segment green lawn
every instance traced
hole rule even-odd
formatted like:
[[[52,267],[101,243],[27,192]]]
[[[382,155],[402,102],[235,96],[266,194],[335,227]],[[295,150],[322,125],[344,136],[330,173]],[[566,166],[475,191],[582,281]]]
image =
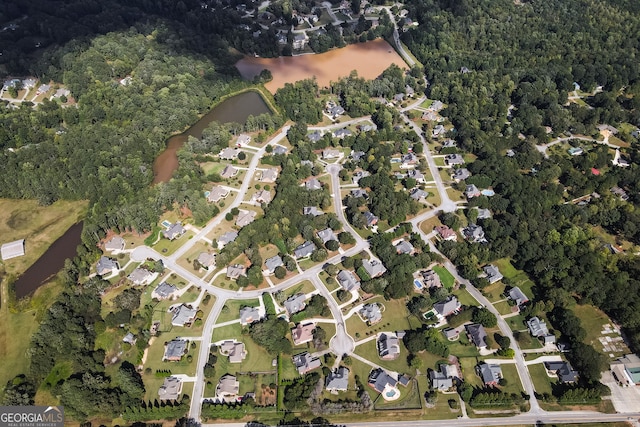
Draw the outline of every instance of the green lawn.
[[[448,289],[452,289],[454,284],[455,280],[453,276],[447,269],[442,266],[434,266],[433,269],[434,271],[439,277],[443,286]]]
[[[465,289],[459,289],[453,292],[453,294],[457,297],[459,301],[462,305],[471,306],[478,306],[479,304],[473,296]]]
[[[278,372],[279,380],[296,379],[299,375],[299,374],[292,361],[291,357],[289,355],[279,354],[278,357]]]
[[[418,388],[417,382],[411,381],[406,387],[399,385],[398,388],[401,394],[399,400],[387,402],[380,397],[377,401],[375,407],[376,410],[382,410],[389,409],[387,410],[420,409],[421,407],[421,401],[422,397]]]
[[[385,307],[383,312],[381,321],[373,325],[369,326],[361,320],[357,313],[355,314],[346,321],[346,327],[349,334],[357,340],[362,339],[372,334],[383,331],[391,331],[406,330],[411,328],[409,321],[409,314],[406,308],[404,300],[395,300],[385,301],[379,296],[368,301],[368,303],[375,303],[381,304]]]
[[[238,323],[233,324],[217,328],[214,328],[212,338],[212,342],[215,342],[231,338],[240,338],[242,334],[242,326]]]
[[[552,394],[551,380],[548,376],[545,368],[543,364],[534,364],[528,366],[529,371],[534,385],[534,388],[537,394],[541,395],[545,393]]]
[[[406,373],[410,375],[415,375],[415,370],[407,365],[407,360],[408,352],[404,346],[404,344],[401,344],[401,349],[400,356],[394,360],[382,360],[378,355],[376,344],[376,340],[372,340],[356,347],[355,353],[364,358],[389,370],[401,373]]]
[[[466,333],[463,332],[457,341],[451,342],[449,344],[450,353],[459,357],[476,357],[480,355],[476,347],[471,343],[470,343]]]
[[[595,349],[604,354],[613,354],[616,358],[628,352],[628,348],[621,343],[620,347],[623,351],[609,351],[605,352],[602,345],[598,339],[601,336],[607,336],[614,337],[619,335],[613,334],[601,335],[601,332],[605,324],[613,325],[613,323],[607,315],[596,307],[589,305],[576,305],[572,309],[581,322],[582,326],[587,332],[584,342],[593,346]]]
[[[420,107],[424,108],[428,108],[433,104],[434,100],[428,99],[425,100],[425,101],[420,104]]]
[[[500,387],[503,392],[508,393],[512,393],[519,394],[523,391],[521,382],[515,364],[503,364],[501,365],[503,376],[503,378],[507,381],[507,385]]]
[[[463,376],[466,383],[473,387],[478,387],[482,388],[484,385],[480,377],[476,373],[475,368],[478,363],[477,357],[460,357],[459,361]]]
[[[505,298],[502,294],[504,293],[506,286],[501,280],[497,282],[489,285],[482,290],[483,295],[490,301],[493,303],[497,301],[501,300]]]
[[[533,299],[534,295],[532,289],[534,282],[528,277],[526,273],[521,270],[518,270],[513,266],[508,258],[503,258],[493,262],[506,279],[508,279],[512,286],[518,286],[529,298]]]
[[[286,299],[298,293],[308,294],[315,290],[315,286],[309,281],[304,281],[300,283],[290,287],[283,291]]]
[[[501,301],[499,302],[494,304],[494,306],[498,311],[501,315],[507,315],[513,313],[512,309],[515,307],[511,305],[510,306],[509,301]]]
[[[171,255],[174,252],[180,247],[188,240],[194,236],[194,233],[190,231],[186,231],[181,237],[171,240],[165,238],[161,238],[153,247],[155,250],[165,256]]]
[[[227,300],[220,315],[216,321],[216,323],[222,323],[233,320],[239,319],[239,310],[243,307],[258,307],[260,304],[259,299],[255,299],[245,300]]]

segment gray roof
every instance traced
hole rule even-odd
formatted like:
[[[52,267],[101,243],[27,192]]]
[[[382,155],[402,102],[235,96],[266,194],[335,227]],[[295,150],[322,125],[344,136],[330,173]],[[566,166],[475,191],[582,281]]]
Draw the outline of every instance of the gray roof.
[[[125,245],[125,242],[123,238],[119,236],[113,236],[109,241],[105,243],[105,250],[110,252],[123,250]]]
[[[234,375],[226,374],[221,377],[216,388],[216,394],[218,397],[233,396],[237,395],[239,391],[239,382]]]
[[[547,370],[552,371],[556,373],[560,381],[564,383],[572,383],[577,380],[578,372],[574,370],[569,362],[563,361],[561,362],[545,362],[545,366]]]
[[[273,153],[276,154],[286,154],[288,150],[287,149],[286,147],[279,145],[275,145],[273,149]]]
[[[400,353],[400,345],[399,340],[397,336],[385,333],[381,333],[377,340],[377,347],[379,355],[382,359],[394,359],[398,357]]]
[[[483,267],[483,270],[489,283],[494,283],[499,281],[503,279],[503,275],[500,272],[496,266],[490,264]]]
[[[290,315],[303,310],[305,307],[305,302],[306,298],[305,294],[300,293],[294,295],[290,297],[283,303],[287,311]]]
[[[363,151],[354,151],[352,150],[350,154],[353,160],[355,161],[359,161],[365,156],[365,152]]]
[[[470,172],[465,168],[458,168],[460,169],[456,169],[452,175],[453,180],[458,180],[458,181],[467,179],[471,176]]]
[[[197,310],[196,308],[191,308],[183,304],[178,307],[174,309],[172,320],[172,325],[177,326],[183,326],[188,323],[190,323],[194,320],[196,316]]]
[[[261,178],[260,178],[262,182],[273,182],[277,179],[278,173],[278,169],[276,168],[269,168],[261,173]]]
[[[99,260],[96,266],[96,271],[98,275],[110,274],[114,269],[118,270],[118,264],[116,261],[104,256],[102,256]]]
[[[419,171],[415,169],[411,170],[410,169],[407,173],[407,177],[410,178],[416,179],[418,181],[423,181],[424,179],[424,175]]]
[[[180,236],[186,232],[184,231],[186,231],[182,225],[178,222],[170,225],[167,230],[163,231],[163,233],[164,237],[170,240],[172,240]]]
[[[445,156],[445,163],[448,165],[460,165],[465,163],[464,158],[459,154],[450,154]]]
[[[484,383],[487,384],[493,384],[498,383],[502,376],[502,371],[500,365],[494,364],[488,364],[484,363],[479,365],[480,373]]]
[[[413,188],[410,193],[410,197],[415,200],[418,200],[427,198],[429,194],[425,191],[421,189],[417,188]]]
[[[219,156],[222,159],[228,160],[232,160],[236,158],[241,151],[237,148],[233,148],[227,147],[220,151]]]
[[[410,242],[405,240],[401,240],[400,242],[395,245],[396,249],[399,254],[410,254],[415,250],[413,246]]]
[[[136,285],[141,285],[145,283],[150,277],[154,274],[145,269],[140,267],[137,267],[127,278],[131,281]]]
[[[201,252],[198,257],[197,260],[203,267],[207,268],[215,265],[215,254],[207,252]]]
[[[465,196],[468,198],[478,197],[481,194],[479,189],[478,189],[476,185],[472,184],[470,184],[466,186],[465,192]]]
[[[266,259],[265,264],[266,268],[271,272],[274,272],[277,267],[280,266],[284,266],[282,258],[278,255]]]
[[[356,197],[367,197],[368,194],[367,194],[366,190],[362,189],[353,189],[355,190],[351,190],[351,196]]]
[[[2,260],[5,260],[25,255],[25,239],[21,239],[12,242],[6,243],[2,245],[0,250],[2,258]]]
[[[326,379],[326,390],[346,391],[348,387],[349,373],[349,369],[341,365],[339,368],[329,374]]]
[[[401,155],[401,162],[405,164],[412,163],[416,163],[418,160],[417,156],[413,153],[412,152],[405,154]]]
[[[236,279],[240,276],[246,276],[246,270],[247,270],[245,266],[240,264],[235,264],[227,267],[226,275],[227,277],[232,279]]]
[[[167,298],[172,294],[177,291],[177,287],[176,287],[165,282],[163,282],[157,286],[154,291],[154,293],[158,295],[161,298]]]
[[[306,189],[311,190],[317,190],[322,188],[322,184],[321,183],[318,179],[313,178],[305,182],[305,185]]]
[[[254,221],[257,214],[255,211],[245,210],[241,210],[236,219],[235,224],[239,227],[243,227],[253,222]]]
[[[240,316],[240,324],[244,325],[260,320],[260,313],[257,307],[242,307],[239,312]]]
[[[490,210],[489,209],[477,208],[478,214],[477,218],[480,219],[486,219],[491,218],[492,215]]]
[[[252,199],[252,201],[259,203],[266,203],[268,204],[272,199],[272,197],[270,191],[266,190],[262,189],[264,190],[260,190],[253,194]]]
[[[311,142],[315,142],[319,141],[322,137],[322,133],[319,131],[317,130],[307,135],[307,137]]]
[[[373,213],[369,211],[365,211],[363,214],[368,226],[374,225],[378,221],[378,217],[373,214]]]
[[[372,370],[368,378],[368,384],[376,390],[377,392],[382,393],[387,385],[396,386],[397,380],[389,375],[387,372],[380,368]]]
[[[352,272],[347,270],[342,270],[337,274],[337,279],[341,286],[347,291],[351,291],[360,287],[360,283]]]
[[[325,159],[330,159],[335,158],[340,156],[340,151],[336,149],[335,149],[328,148],[324,149],[322,153],[322,157]]]
[[[169,342],[168,342],[166,346],[164,355],[164,359],[179,359],[186,353],[187,347],[188,342],[185,340],[175,339]]]
[[[345,128],[341,129],[340,129],[333,132],[333,136],[337,138],[344,138],[344,137],[352,135],[354,133],[350,130]]]
[[[129,344],[134,345],[136,342],[137,341],[133,333],[130,332],[126,334],[122,341]]]
[[[529,301],[529,298],[521,291],[519,287],[514,287],[509,290],[509,298],[514,301],[515,301],[517,305],[520,305],[525,303]]]
[[[238,173],[238,169],[234,167],[235,166],[228,164],[230,165],[225,166],[225,167],[221,173],[220,176],[224,178],[229,178],[234,176]]]
[[[362,263],[365,270],[371,278],[384,274],[386,272],[386,268],[384,266],[380,261],[376,259],[368,260],[364,259]]]
[[[470,240],[474,242],[487,242],[482,227],[476,224],[470,224],[462,230],[463,234],[467,240]]]
[[[440,278],[438,274],[433,270],[427,270],[422,273],[423,279],[424,284],[427,288],[440,287],[442,286]]]
[[[207,200],[210,202],[217,202],[221,199],[227,197],[229,193],[228,189],[224,187],[216,185],[212,187],[208,196],[207,195]]]
[[[163,384],[159,389],[158,393],[160,401],[173,400],[177,400],[181,394],[182,388],[182,383],[178,377],[170,376],[165,378]]]
[[[487,336],[486,332],[484,328],[481,324],[472,324],[464,326],[471,339],[473,343],[476,347],[481,348],[486,347],[486,340]]]
[[[448,374],[447,369],[447,365],[440,365],[440,371],[433,370],[429,372],[429,377],[431,381],[431,385],[433,389],[442,390],[447,390],[453,387],[453,377]]]
[[[294,251],[294,256],[297,258],[303,258],[311,255],[314,250],[316,249],[316,245],[312,242],[311,241],[307,241],[297,247]]]
[[[533,317],[526,321],[527,325],[530,332],[534,337],[544,336],[549,334],[548,328],[545,321],[540,319],[537,317]]]
[[[292,356],[293,362],[297,369],[300,374],[303,375],[308,372],[314,369],[321,367],[321,363],[320,359],[311,355],[307,352]]]
[[[328,241],[332,240],[336,240],[337,242],[337,237],[331,228],[327,228],[325,229],[317,232],[317,236],[325,245]]]
[[[455,296],[449,296],[448,298],[442,301],[435,303],[433,307],[436,312],[441,315],[445,317],[453,313],[461,307],[460,303]]]
[[[456,141],[455,141],[451,139],[446,139],[448,140],[443,141],[443,148],[454,148],[457,146]]]
[[[371,304],[365,304],[360,311],[361,316],[367,321],[371,323],[375,323],[381,320],[382,316],[380,308],[378,304],[373,303]]]
[[[247,353],[245,349],[244,343],[233,340],[225,340],[219,347],[220,353],[229,357],[229,363],[241,363],[246,357]]]
[[[306,206],[304,207],[303,208],[303,214],[306,215],[318,216],[323,214],[324,212],[316,207],[314,206]]]
[[[217,240],[221,244],[225,245],[230,242],[232,242],[238,237],[238,233],[234,231],[229,231],[220,236]]]

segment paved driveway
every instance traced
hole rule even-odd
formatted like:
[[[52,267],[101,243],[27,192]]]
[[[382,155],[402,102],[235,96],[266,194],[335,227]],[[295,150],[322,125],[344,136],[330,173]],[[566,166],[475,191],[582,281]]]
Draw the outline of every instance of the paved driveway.
[[[611,389],[611,400],[617,412],[622,413],[626,413],[637,412],[640,407],[640,387],[637,386],[633,387],[621,387],[614,378],[611,371],[605,371],[602,375],[601,382]]]

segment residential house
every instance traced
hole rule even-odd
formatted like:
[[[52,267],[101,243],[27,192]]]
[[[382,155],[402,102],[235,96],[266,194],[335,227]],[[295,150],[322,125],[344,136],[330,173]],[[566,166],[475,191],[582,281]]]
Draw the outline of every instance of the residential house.
[[[357,171],[353,174],[352,178],[352,182],[354,185],[358,185],[361,179],[365,177],[370,176],[370,173],[367,171]]]
[[[442,148],[456,148],[457,146],[456,142],[452,139],[446,139],[442,144]]]
[[[424,175],[419,171],[414,169],[407,172],[407,177],[415,179],[418,183],[425,183]]]
[[[477,219],[487,219],[491,218],[492,215],[490,210],[489,209],[477,208],[476,209],[478,213],[477,215]]]
[[[374,324],[382,320],[382,315],[380,307],[377,303],[369,303],[371,304],[366,304],[361,308],[359,312],[360,316],[364,319],[364,321],[370,324]]]
[[[315,323],[309,323],[305,324],[299,323],[291,331],[292,338],[295,346],[301,345],[311,341],[314,339],[313,333],[315,329]]]
[[[273,154],[278,154],[282,155],[286,154],[288,150],[287,149],[286,147],[279,145],[275,145],[273,149]]]
[[[278,169],[276,168],[270,168],[261,172],[260,181],[266,183],[272,183],[276,181],[278,174]]]
[[[384,266],[379,260],[375,259],[369,260],[365,259],[362,263],[363,267],[368,274],[372,278],[378,277],[386,272],[386,268]]]
[[[424,201],[429,195],[430,194],[423,190],[418,188],[415,188],[411,190],[410,195],[411,198],[417,201],[423,200]]]
[[[418,157],[412,152],[408,152],[410,153],[403,154],[401,157],[401,163],[407,168],[406,166],[409,165],[416,166],[414,165],[418,163]]]
[[[247,270],[246,266],[239,264],[235,264],[227,267],[226,273],[226,277],[230,279],[236,280],[241,276],[246,276],[246,272]]]
[[[326,379],[325,386],[326,390],[332,393],[336,393],[339,391],[345,391],[348,389],[349,373],[350,373],[349,369],[343,366],[339,366],[335,371],[330,372]]]
[[[454,384],[454,380],[459,378],[458,370],[455,365],[441,364],[440,363],[439,370],[431,370],[429,373],[429,377],[431,381],[431,385],[434,390],[446,391],[452,388]]]
[[[152,294],[152,297],[161,300],[169,299],[179,289],[173,285],[171,285],[165,282],[162,282],[155,288]]]
[[[465,164],[465,161],[463,157],[459,154],[449,154],[445,156],[445,164],[451,166],[456,165],[460,165]]]
[[[99,260],[96,266],[96,271],[98,275],[102,276],[106,276],[117,273],[119,269],[119,265],[118,262],[108,257],[102,256]]]
[[[422,273],[423,278],[423,282],[426,288],[430,289],[433,288],[438,288],[442,287],[442,284],[439,275],[433,270],[427,270]]]
[[[397,103],[401,103],[404,99],[405,98],[405,94],[403,93],[398,93],[393,96],[393,101]]]
[[[367,227],[371,227],[377,224],[379,218],[369,211],[362,212],[365,219]]]
[[[230,363],[241,363],[246,358],[247,354],[245,348],[244,343],[233,340],[225,340],[218,348],[222,355],[228,356]]]
[[[517,287],[512,287],[508,292],[509,298],[516,303],[517,306],[521,306],[523,304],[527,303],[530,299],[522,292],[520,288],[516,286]]]
[[[15,241],[6,243],[1,246],[0,250],[1,256],[3,261],[6,260],[25,255],[25,239],[21,239]]]
[[[252,199],[251,197],[251,202],[256,203],[258,203],[263,204],[261,203],[267,204],[272,200],[272,196],[270,192],[266,190],[262,189],[253,194]]]
[[[470,241],[477,243],[486,243],[487,241],[484,234],[482,227],[476,224],[469,224],[467,227],[463,228],[462,232],[465,238]]]
[[[227,179],[235,176],[238,174],[239,170],[232,165],[230,164],[226,166],[220,174],[221,177]]]
[[[363,151],[356,151],[352,150],[350,154],[351,157],[353,161],[358,162],[364,157],[366,153]]]
[[[606,124],[601,124],[597,126],[598,130],[603,131],[607,131],[611,133],[613,135],[617,134],[619,131],[618,129],[610,125]]]
[[[220,400],[227,401],[234,401],[237,399],[240,385],[235,376],[228,374],[224,374],[220,379],[216,388],[216,398]]]
[[[395,245],[396,250],[398,254],[407,254],[411,255],[415,252],[415,248],[414,247],[409,241],[403,239]]]
[[[476,347],[481,348],[485,348],[487,345],[486,340],[487,336],[486,332],[484,328],[481,324],[471,324],[464,326],[470,339]]]
[[[167,229],[163,231],[163,236],[169,240],[173,240],[182,236],[186,231],[186,230],[179,221],[176,223],[170,224],[168,228]]]
[[[362,125],[358,125],[358,129],[362,132],[366,132],[375,131],[377,130],[377,125],[373,124],[364,124]]]
[[[376,369],[372,370],[368,378],[368,385],[381,394],[387,387],[396,387],[398,381],[381,368]]]
[[[545,321],[540,319],[537,317],[533,317],[526,321],[529,330],[532,336],[536,337],[540,337],[549,334],[549,331]]]
[[[336,149],[332,149],[328,148],[323,150],[322,154],[322,158],[326,160],[329,159],[334,159],[339,157],[340,155],[340,151]]]
[[[195,319],[197,313],[197,309],[188,306],[182,303],[181,305],[172,309],[173,313],[172,320],[172,325],[177,326],[183,327],[186,325],[190,325]]]
[[[483,381],[486,386],[497,386],[499,382],[502,378],[502,371],[500,365],[494,364],[489,364],[483,363],[478,366],[478,370],[481,377]]]
[[[455,169],[452,175],[452,179],[456,182],[459,182],[465,180],[471,176],[471,173],[465,168],[457,168],[459,169]]]
[[[611,369],[618,382],[626,386],[631,386],[640,385],[640,357],[632,353],[618,359],[611,364]]]
[[[151,272],[141,267],[137,267],[133,272],[129,274],[127,278],[135,285],[140,285],[149,284],[154,277],[154,273]]]
[[[476,197],[480,197],[481,196],[481,192],[480,191],[474,184],[471,184],[466,186],[465,192],[465,196],[469,199]]]
[[[187,352],[188,341],[179,339],[176,338],[169,342],[165,346],[165,350],[163,358],[163,361],[180,361]]]
[[[321,138],[322,140],[323,133],[318,130],[315,131],[307,135],[307,138],[312,142],[318,142]]]
[[[158,391],[159,401],[167,401],[176,400],[179,398],[182,391],[182,382],[178,377],[170,376],[165,378],[163,383]]]
[[[584,153],[584,149],[581,147],[570,147],[572,148],[568,149],[568,153],[572,156],[576,156],[581,155]]]
[[[545,362],[544,364],[546,369],[551,373],[556,374],[561,383],[575,383],[577,380],[578,372],[574,370],[569,362],[563,361],[558,362]]]
[[[317,249],[316,245],[313,242],[309,241],[305,241],[305,242],[297,247],[294,251],[294,257],[297,259],[305,258],[310,256],[313,252],[313,251]]]
[[[237,159],[238,156],[241,151],[240,149],[236,148],[227,147],[220,151],[219,156],[220,159],[225,160],[233,160]]]
[[[338,239],[336,235],[331,228],[327,228],[325,229],[317,232],[317,236],[325,245],[328,241],[333,240],[337,241]]]
[[[125,241],[122,237],[118,236],[113,236],[110,240],[105,243],[105,251],[116,254],[124,250],[125,246]]]
[[[319,358],[311,355],[307,352],[292,356],[293,362],[300,375],[303,375],[315,369],[320,368],[322,364]]]
[[[342,139],[346,137],[346,136],[350,136],[354,133],[352,131],[346,128],[342,128],[344,129],[340,129],[333,132],[333,136],[336,138]]]
[[[254,211],[246,210],[240,210],[240,214],[239,212],[237,219],[236,217],[235,225],[239,227],[243,227],[253,222],[258,214]]]
[[[490,264],[483,267],[483,270],[486,276],[486,278],[489,282],[491,284],[495,283],[503,279],[503,275],[500,272],[497,267],[491,264]]]
[[[357,289],[360,287],[360,283],[352,272],[347,270],[341,270],[338,274],[336,278],[340,285],[347,291],[352,291]]]
[[[442,301],[435,303],[433,307],[438,316],[439,317],[443,318],[455,313],[461,308],[461,304],[455,296],[450,296]]]
[[[249,144],[251,140],[251,136],[250,136],[246,134],[240,134],[237,139],[236,141],[236,145],[241,146],[247,145]]]
[[[207,195],[207,200],[210,202],[216,203],[222,199],[226,198],[229,194],[230,192],[227,188],[220,186],[216,185],[215,184],[210,191],[208,197]]]
[[[356,198],[360,197],[367,198],[368,196],[366,190],[360,189],[355,189],[350,191],[350,193],[352,197]]]
[[[332,119],[335,119],[341,115],[342,115],[346,112],[342,106],[332,103],[332,105],[327,108],[327,112]]]
[[[627,192],[623,189],[617,186],[615,186],[610,189],[611,193],[619,197],[621,200],[626,201],[629,199]]]
[[[318,190],[322,188],[322,184],[318,179],[312,178],[305,182],[305,188],[308,190]]]
[[[309,39],[305,32],[301,33],[298,33],[294,35],[292,45],[293,49],[299,50],[303,49],[306,45],[308,43]]]
[[[137,340],[134,334],[130,332],[128,332],[122,340],[122,342],[130,344],[132,346],[136,344]]]
[[[285,300],[283,304],[289,315],[291,315],[301,311],[305,308],[306,304],[305,302],[306,298],[306,294],[299,293],[292,296]]]
[[[398,337],[394,334],[384,333],[378,334],[377,342],[377,346],[379,357],[384,360],[394,360],[398,358],[400,354],[400,343]]]
[[[445,225],[440,225],[442,226],[437,226],[434,228],[435,230],[442,240],[449,241],[455,241],[457,240],[457,236],[456,232],[447,226]]]
[[[428,108],[428,110],[435,111],[439,111],[443,109],[444,108],[444,104],[440,101],[439,100],[435,100]]]
[[[212,253],[206,252],[201,252],[198,256],[196,260],[200,265],[204,269],[208,270],[212,267],[215,267],[215,259],[216,255]]]
[[[259,309],[256,307],[242,307],[239,312],[240,320],[240,325],[244,326],[260,320],[261,318]]]
[[[282,259],[279,255],[275,255],[275,256],[269,258],[265,261],[265,265],[267,270],[270,274],[274,274],[277,267],[285,265],[284,264]]]
[[[303,215],[311,215],[315,217],[316,216],[323,215],[324,213],[323,211],[314,206],[307,206],[303,207]]]
[[[445,134],[446,132],[446,128],[442,125],[436,125],[433,130],[432,133],[432,137],[434,137],[435,138]]]
[[[427,121],[436,121],[438,120],[438,116],[435,112],[431,111],[428,111],[422,114],[422,120]]]
[[[457,340],[459,337],[459,332],[457,328],[446,328],[442,331],[445,337],[446,338],[451,341]]]
[[[220,236],[217,240],[218,246],[220,250],[223,247],[227,244],[234,241],[238,237],[238,233],[235,231],[229,231]]]

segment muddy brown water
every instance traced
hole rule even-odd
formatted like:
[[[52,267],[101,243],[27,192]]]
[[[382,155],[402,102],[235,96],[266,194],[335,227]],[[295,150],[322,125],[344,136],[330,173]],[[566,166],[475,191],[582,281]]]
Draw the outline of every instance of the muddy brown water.
[[[79,222],[71,227],[47,249],[45,253],[30,267],[18,279],[14,284],[16,298],[20,299],[31,294],[62,269],[67,258],[73,258],[76,254],[77,247],[81,242],[81,235],[83,223]]]
[[[170,137],[167,142],[167,148],[157,156],[153,164],[154,178],[153,183],[165,182],[169,181],[173,173],[178,167],[177,151],[182,147],[187,140],[189,136],[200,138],[204,130],[208,127],[211,122],[216,121],[223,123],[228,123],[232,122],[241,123],[245,123],[247,119],[250,115],[256,116],[265,113],[271,112],[261,95],[256,92],[250,91],[236,95],[225,100],[219,104],[206,114],[193,125],[183,133]]]
[[[369,79],[374,79],[393,63],[402,68],[407,68],[407,64],[403,60],[389,44],[381,38],[373,41],[351,45],[320,54],[301,55],[292,57],[264,58],[247,57],[240,60],[236,65],[241,75],[247,79],[252,79],[264,69],[270,70],[274,79],[265,85],[268,90],[273,93],[279,88],[284,87],[285,83],[291,83],[315,76],[320,87],[326,86],[341,77],[348,76],[352,70],[356,70],[359,76]]]

